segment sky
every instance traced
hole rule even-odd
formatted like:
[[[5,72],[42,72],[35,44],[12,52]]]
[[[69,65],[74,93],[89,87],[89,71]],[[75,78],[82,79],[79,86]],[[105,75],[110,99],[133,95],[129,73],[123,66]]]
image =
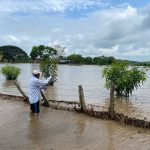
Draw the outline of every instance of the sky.
[[[33,46],[42,45],[54,46],[59,44],[67,48],[65,50],[65,56],[73,53],[80,54],[84,56],[89,56],[93,57],[98,56],[114,56],[115,58],[139,61],[150,61],[150,0],[0,0],[0,46],[7,45],[15,45],[21,48],[29,54],[31,51]]]

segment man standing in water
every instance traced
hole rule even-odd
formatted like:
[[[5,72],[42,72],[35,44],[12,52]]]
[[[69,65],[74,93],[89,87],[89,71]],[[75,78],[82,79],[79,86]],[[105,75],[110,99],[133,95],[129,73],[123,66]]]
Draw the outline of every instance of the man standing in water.
[[[29,89],[29,98],[30,106],[32,113],[36,116],[38,115],[40,111],[39,106],[39,102],[41,94],[41,89],[45,88],[43,89],[45,89],[47,85],[50,81],[53,78],[51,77],[50,77],[45,80],[41,80],[39,79],[41,74],[42,73],[38,70],[33,70],[33,74],[32,72],[33,75],[31,79],[30,78]]]

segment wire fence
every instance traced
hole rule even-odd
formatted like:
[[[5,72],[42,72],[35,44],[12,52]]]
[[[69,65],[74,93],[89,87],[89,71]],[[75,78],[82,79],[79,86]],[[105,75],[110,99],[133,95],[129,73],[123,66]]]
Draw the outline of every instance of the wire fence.
[[[129,100],[122,98],[122,100],[116,97],[115,105],[115,109],[119,112],[130,116],[142,119],[145,118],[149,120],[150,120],[150,100],[149,102],[150,97],[149,92],[150,88],[146,87],[139,87],[139,93],[136,93],[129,98]],[[107,90],[103,87],[99,85],[87,84],[83,84],[84,94],[85,100],[87,107],[94,107],[95,110],[104,110],[108,109],[109,105],[109,91]],[[71,85],[65,84],[61,84],[57,83],[53,86],[48,88],[45,93],[48,98],[53,100],[60,101],[62,100],[67,101],[79,101],[78,89],[78,85],[76,84]],[[0,89],[1,92],[6,94],[21,95],[13,83],[14,82],[10,82],[6,83],[4,79],[0,79],[1,86]],[[28,93],[28,85],[24,85],[20,84],[21,88],[27,93]],[[148,92],[147,93],[147,95],[143,95],[144,91]]]

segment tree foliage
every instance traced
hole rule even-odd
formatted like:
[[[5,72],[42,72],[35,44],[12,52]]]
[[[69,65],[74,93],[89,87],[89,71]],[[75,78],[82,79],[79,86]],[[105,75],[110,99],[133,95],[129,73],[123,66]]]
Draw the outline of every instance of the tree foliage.
[[[111,65],[107,66],[103,69],[103,77],[107,78],[106,79],[106,85],[105,83],[106,88],[110,89],[114,84],[115,88],[115,91],[117,96],[120,96],[129,97],[130,94],[132,94],[133,90],[138,88],[142,82],[143,83],[146,79],[147,77],[145,72],[141,70],[140,70],[136,67],[132,67],[130,70],[128,64],[125,62],[115,62]]]
[[[115,60],[114,57],[113,57],[99,56],[98,57],[94,57],[93,60],[93,64],[101,65],[105,65],[110,64]]]
[[[3,55],[2,61],[12,62],[16,61],[20,61],[23,60],[28,59],[28,57],[27,53],[20,48],[16,46],[8,45],[6,46],[1,46],[0,49],[0,54]]]
[[[52,47],[41,45],[37,46],[33,46],[32,50],[30,54],[30,55],[32,59],[38,59],[36,58],[42,59],[46,57],[53,57],[57,55],[57,50]]]
[[[53,79],[56,80],[58,68],[57,65],[58,64],[56,60],[51,58],[46,58],[42,60],[40,64],[40,68],[45,78],[50,77],[48,76],[52,76]]]
[[[20,69],[14,66],[10,65],[5,65],[7,66],[2,67],[1,71],[4,76],[7,78],[5,79],[12,80],[16,80],[19,75],[20,75],[21,71]]]
[[[76,64],[80,64],[83,63],[84,58],[79,54],[75,54],[75,53],[70,55],[66,58],[72,61],[72,63]]]
[[[84,64],[90,64],[88,65],[92,64],[93,60],[93,58],[89,57],[85,57],[84,60]]]
[[[92,58],[93,57],[83,57],[83,56],[79,54],[75,54],[75,53],[70,55],[66,58],[69,60],[73,63],[76,64],[86,64],[91,65],[89,64],[100,65],[105,65],[110,64],[116,59],[113,57],[100,56],[96,57]]]
[[[52,76],[54,80],[56,80],[58,68],[58,61],[59,57],[63,55],[64,51],[65,48],[60,45],[55,45],[55,47],[52,47],[41,45],[37,46],[33,46],[32,50],[30,54],[30,57],[31,55],[32,59],[36,59],[39,58],[40,60],[40,68],[43,74],[46,78],[50,76],[50,75]]]

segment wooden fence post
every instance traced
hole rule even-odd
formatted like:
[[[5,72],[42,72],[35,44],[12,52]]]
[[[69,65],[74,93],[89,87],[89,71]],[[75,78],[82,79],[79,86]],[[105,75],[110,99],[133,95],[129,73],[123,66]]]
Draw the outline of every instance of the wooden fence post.
[[[114,96],[115,88],[113,84],[110,89],[110,101],[109,112],[113,114],[114,112]]]
[[[86,108],[84,97],[84,94],[82,85],[79,85],[79,91],[78,89],[79,94],[79,98],[81,107],[81,111],[84,112]]]

